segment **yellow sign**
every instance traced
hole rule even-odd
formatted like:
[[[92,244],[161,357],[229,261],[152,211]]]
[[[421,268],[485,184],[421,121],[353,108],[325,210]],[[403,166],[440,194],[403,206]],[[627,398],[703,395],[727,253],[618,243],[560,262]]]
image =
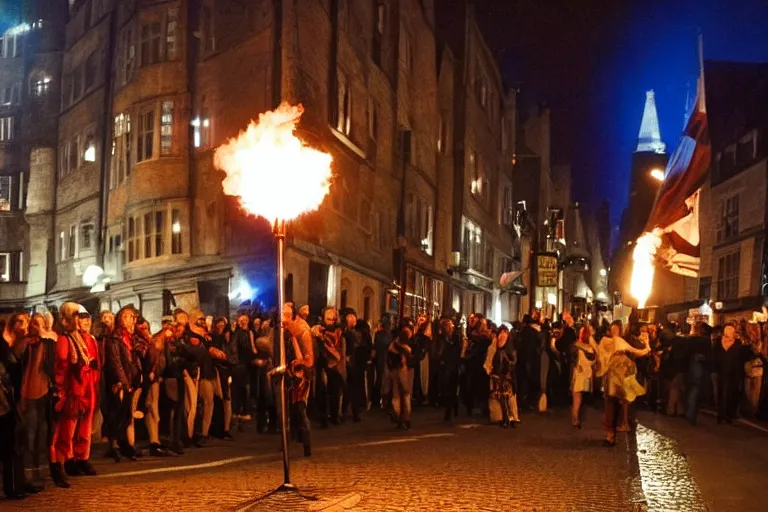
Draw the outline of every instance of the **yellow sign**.
[[[537,254],[537,286],[542,287],[556,287],[558,284],[558,263],[556,255],[546,254]]]

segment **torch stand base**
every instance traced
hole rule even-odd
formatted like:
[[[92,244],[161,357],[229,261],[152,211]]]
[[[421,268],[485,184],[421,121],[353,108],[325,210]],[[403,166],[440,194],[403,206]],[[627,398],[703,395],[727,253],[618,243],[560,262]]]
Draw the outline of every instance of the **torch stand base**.
[[[283,484],[274,490],[273,493],[277,494],[284,493],[299,493],[298,489],[294,484],[290,483],[283,483]]]

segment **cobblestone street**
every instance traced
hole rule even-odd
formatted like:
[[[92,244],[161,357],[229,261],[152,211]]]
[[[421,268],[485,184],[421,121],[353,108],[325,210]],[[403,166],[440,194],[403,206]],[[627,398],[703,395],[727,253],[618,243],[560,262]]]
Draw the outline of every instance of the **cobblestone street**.
[[[641,415],[637,437],[621,437],[615,450],[602,447],[598,410],[589,410],[584,430],[573,430],[563,410],[544,416],[528,414],[520,427],[510,431],[465,420],[453,429],[441,426],[438,412],[416,412],[413,431],[395,431],[381,412],[369,413],[361,424],[347,424],[327,431],[315,430],[313,458],[303,459],[298,448],[293,453],[292,476],[302,495],[268,495],[282,480],[278,436],[257,436],[246,429],[233,443],[220,442],[173,459],[144,458],[138,462],[116,464],[103,459],[97,460],[98,478],[72,479],[70,490],[50,489],[23,502],[0,502],[0,510],[54,510],[167,511],[264,510],[449,511],[454,510],[533,511],[732,510],[760,510],[756,497],[766,464],[753,454],[768,452],[768,439],[734,427],[718,428],[710,421],[697,428],[667,418]],[[717,477],[724,467],[729,478]]]

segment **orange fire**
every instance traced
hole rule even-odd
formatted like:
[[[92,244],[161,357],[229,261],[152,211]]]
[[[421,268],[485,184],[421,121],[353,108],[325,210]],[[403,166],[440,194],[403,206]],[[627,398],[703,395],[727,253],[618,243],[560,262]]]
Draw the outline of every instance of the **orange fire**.
[[[305,213],[317,210],[329,192],[332,176],[330,155],[307,146],[294,133],[304,109],[301,105],[293,106],[283,102],[276,110],[260,114],[258,122],[251,121],[248,128],[216,149],[213,164],[227,174],[223,182],[224,193],[238,197],[245,210],[254,215],[263,217],[270,221],[294,219]]]
[[[654,275],[654,259],[657,251],[661,245],[661,231],[655,228],[652,232],[646,232],[637,239],[633,253],[633,266],[632,270],[630,292],[638,301],[638,308],[642,309],[651,293]]]

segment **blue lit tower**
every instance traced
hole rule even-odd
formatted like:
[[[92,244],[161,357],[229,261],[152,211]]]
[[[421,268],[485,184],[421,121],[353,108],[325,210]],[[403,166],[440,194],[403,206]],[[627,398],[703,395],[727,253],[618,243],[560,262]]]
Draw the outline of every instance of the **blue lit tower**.
[[[627,206],[623,212],[617,246],[613,259],[611,278],[611,288],[622,293],[622,297],[627,297],[631,267],[631,258],[634,241],[642,234],[661,183],[661,179],[669,157],[666,151],[666,147],[661,138],[654,92],[646,91],[646,98],[636,148],[632,155],[629,194]]]
[[[635,240],[642,233],[654,202],[661,181],[655,176],[659,176],[658,171],[664,172],[668,159],[665,143],[662,143],[655,100],[654,91],[646,91],[646,100],[636,148],[632,156],[629,196],[627,206],[622,221],[621,240],[625,242]]]

